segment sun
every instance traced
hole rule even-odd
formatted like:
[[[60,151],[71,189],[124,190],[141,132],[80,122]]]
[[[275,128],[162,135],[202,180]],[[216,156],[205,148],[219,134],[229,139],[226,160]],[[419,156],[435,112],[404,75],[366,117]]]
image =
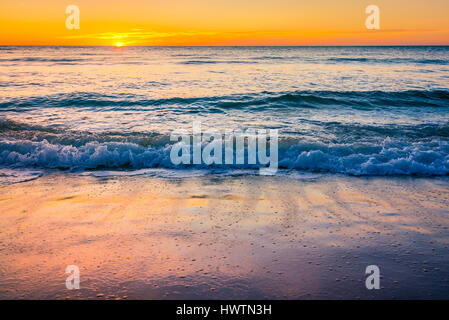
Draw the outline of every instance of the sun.
[[[117,42],[116,45],[116,47],[122,47],[123,45],[123,43],[119,42]]]

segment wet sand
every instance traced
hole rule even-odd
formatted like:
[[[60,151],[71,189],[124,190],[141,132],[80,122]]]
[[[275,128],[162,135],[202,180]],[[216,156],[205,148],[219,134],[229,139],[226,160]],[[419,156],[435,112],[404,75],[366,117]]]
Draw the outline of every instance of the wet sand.
[[[449,298],[449,178],[412,178],[327,176],[294,179],[283,177],[246,176],[230,177],[208,176],[184,178],[160,178],[144,176],[94,177],[59,172],[35,180],[0,187],[0,299],[237,299],[386,299]],[[365,285],[365,268],[369,265],[378,265],[381,273],[380,290],[366,290]],[[68,290],[65,286],[67,265],[77,265],[80,270],[80,290]]]

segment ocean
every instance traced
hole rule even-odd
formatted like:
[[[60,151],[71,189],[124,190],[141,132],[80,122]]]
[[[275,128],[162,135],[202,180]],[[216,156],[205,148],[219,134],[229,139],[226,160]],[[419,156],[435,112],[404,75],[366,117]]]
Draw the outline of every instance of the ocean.
[[[449,174],[449,47],[428,46],[424,47],[121,47],[23,47],[1,46],[0,54],[0,183],[5,184],[33,179],[56,171],[98,176],[143,174],[174,177],[215,174],[224,175],[250,175],[258,172],[252,166],[196,165],[175,166],[170,160],[170,132],[179,129],[191,130],[193,121],[201,121],[203,129],[277,129],[279,133],[279,174],[294,176],[310,174],[368,176],[443,176]]]
[[[0,299],[411,299],[448,299],[449,262],[449,47],[2,47],[0,56]],[[275,175],[261,175],[262,164],[173,164],[170,155],[176,142],[169,140],[173,132],[182,130],[188,134],[199,121],[203,131],[278,129],[278,169]],[[373,265],[380,270],[380,290],[371,290],[366,281]],[[79,270],[80,290],[67,290],[68,270]]]

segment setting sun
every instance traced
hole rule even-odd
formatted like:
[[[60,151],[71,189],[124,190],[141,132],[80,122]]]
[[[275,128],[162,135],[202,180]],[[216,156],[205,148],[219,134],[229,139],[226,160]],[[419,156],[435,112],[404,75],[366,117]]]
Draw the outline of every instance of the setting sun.
[[[116,47],[122,47],[123,45],[123,43],[119,42],[117,44],[116,42]]]

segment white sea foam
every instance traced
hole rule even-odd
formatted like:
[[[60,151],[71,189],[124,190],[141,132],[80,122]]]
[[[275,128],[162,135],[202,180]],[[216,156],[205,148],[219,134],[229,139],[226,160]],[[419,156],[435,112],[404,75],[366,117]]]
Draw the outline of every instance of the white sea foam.
[[[309,172],[320,172],[339,173],[351,175],[445,175],[449,174],[449,143],[443,141],[417,142],[413,143],[386,139],[380,144],[355,143],[349,144],[328,144],[313,142],[298,142],[293,145],[280,145],[279,156],[279,167],[285,169],[291,169]],[[52,144],[45,140],[38,142],[8,139],[0,142],[0,166],[11,168],[68,169],[86,170],[90,169],[103,170],[136,170],[158,168],[177,170],[188,170],[217,169],[231,172],[237,170],[258,168],[258,165],[184,165],[174,166],[170,160],[170,145],[155,147],[146,147],[133,143],[111,142],[105,143],[91,142],[77,147],[69,145]]]

